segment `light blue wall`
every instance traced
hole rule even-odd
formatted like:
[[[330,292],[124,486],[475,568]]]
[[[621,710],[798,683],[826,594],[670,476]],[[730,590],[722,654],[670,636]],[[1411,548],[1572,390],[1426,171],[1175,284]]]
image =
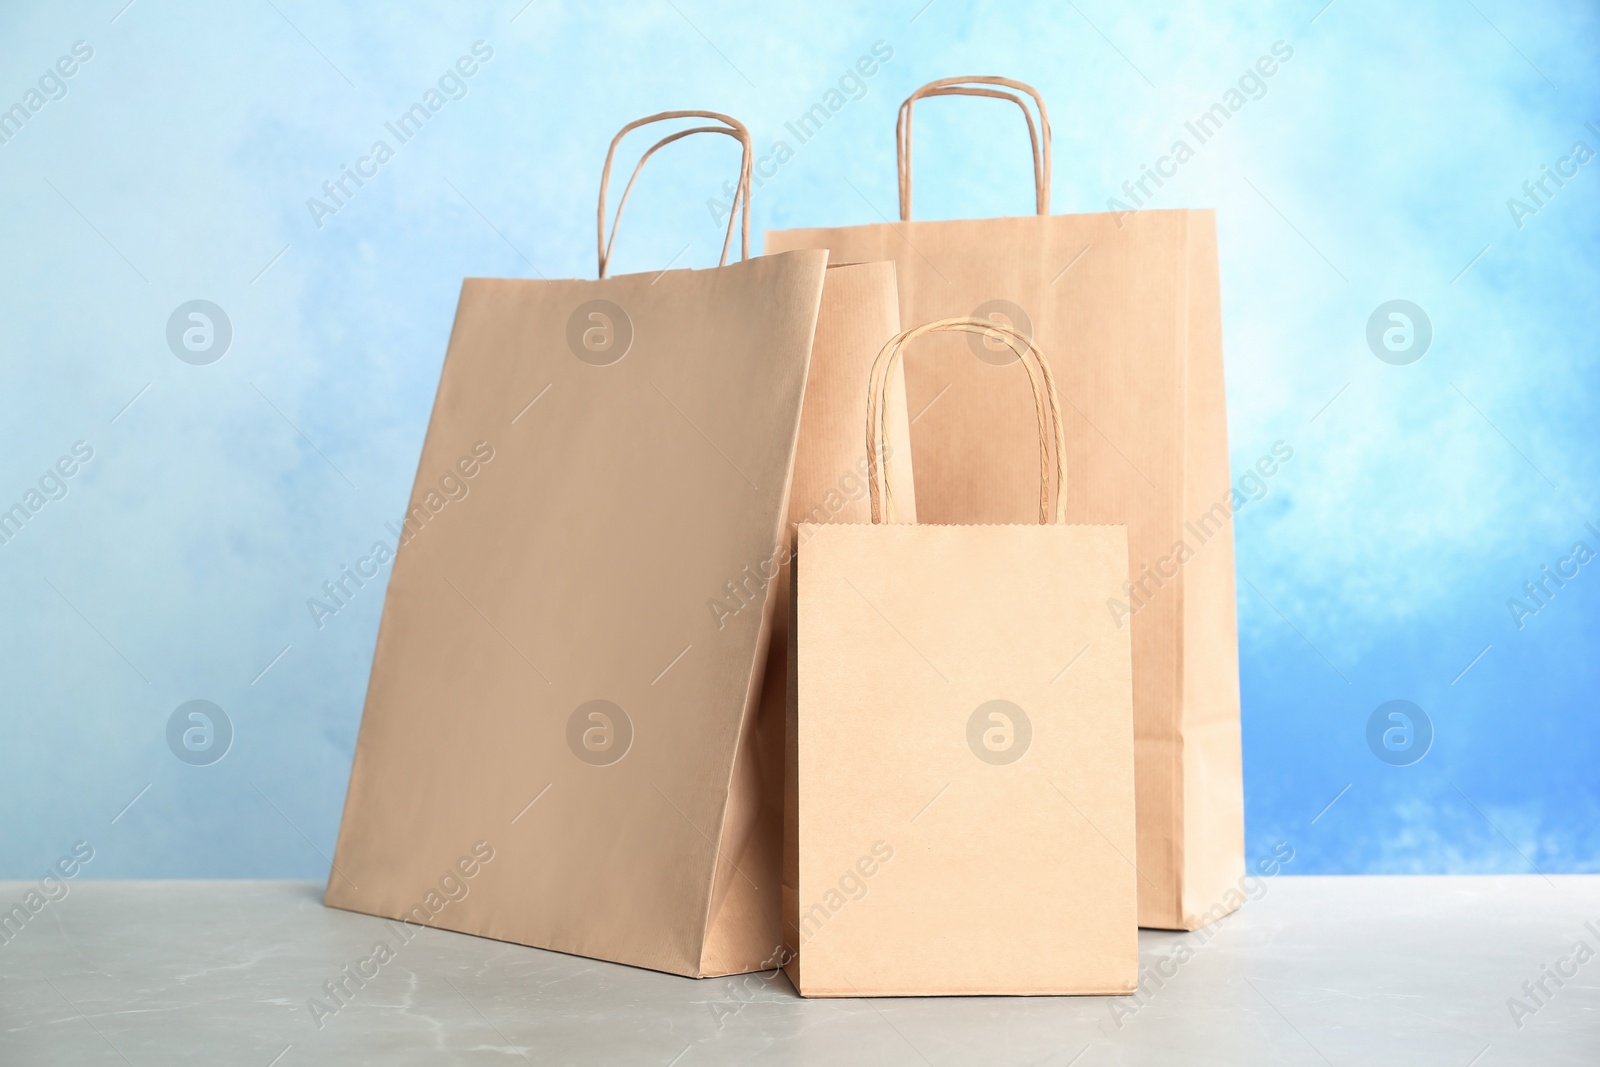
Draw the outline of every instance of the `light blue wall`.
[[[1519,628],[1506,603],[1581,540],[1600,551],[1595,316],[1600,161],[1587,163],[1534,213],[1515,220],[1506,202],[1581,142],[1600,150],[1600,24],[1583,4],[1462,3],[1188,4],[1146,16],[1109,3],[808,3],[440,4],[427,14],[291,0],[233,5],[112,1],[0,7],[0,108],[13,104],[80,40],[94,53],[0,150],[0,508],[18,501],[79,440],[94,454],[1,550],[0,877],[33,877],[82,838],[97,850],[87,876],[322,876],[335,836],[383,594],[372,584],[318,630],[305,601],[385,534],[409,492],[462,275],[593,276],[594,193],[605,142],[626,120],[672,106],[733,112],[768,147],[878,41],[894,56],[755,196],[757,228],[875,221],[894,212],[893,111],[917,83],[947,74],[1003,72],[1038,84],[1054,108],[1057,212],[1098,211],[1280,40],[1293,55],[1155,196],[1157,206],[1215,206],[1220,228],[1232,456],[1238,474],[1281,439],[1295,453],[1237,518],[1249,850],[1292,842],[1291,872],[1600,870],[1596,636],[1600,636],[1600,562],[1588,564]],[[983,102],[941,101],[918,113],[918,215],[927,219],[1029,211],[1020,122]],[[706,204],[733,165],[730,144],[664,152],[630,205],[616,269],[709,264],[721,239]],[[174,758],[164,732],[175,707],[196,698],[225,708],[236,734],[224,761],[196,768]],[[1391,768],[1367,748],[1367,718],[1391,698],[1424,708],[1437,737],[1420,763]],[[1397,367],[1376,359],[1364,336],[1374,308],[1399,297],[1424,308],[1434,337],[1422,361]],[[174,308],[196,298],[223,307],[234,333],[225,358],[204,367],[175,359],[164,335]],[[396,146],[383,129],[480,40],[494,53],[411,142]],[[315,224],[306,201],[382,137],[397,151],[339,212]]]

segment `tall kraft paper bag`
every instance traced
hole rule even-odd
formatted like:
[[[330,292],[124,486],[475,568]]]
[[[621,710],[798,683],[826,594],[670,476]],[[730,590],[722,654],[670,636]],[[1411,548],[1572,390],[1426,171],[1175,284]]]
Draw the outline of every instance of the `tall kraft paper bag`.
[[[834,259],[888,259],[896,261],[903,322],[966,315],[1013,325],[1035,340],[1050,359],[1065,404],[1067,457],[1074,479],[1069,521],[1127,525],[1130,555],[1129,583],[1109,597],[1101,610],[1133,635],[1140,924],[1150,927],[1191,930],[1220,918],[1242,902],[1243,816],[1234,572],[1215,221],[1211,211],[1179,210],[1049,216],[1050,128],[1043,102],[1030,87],[1005,78],[973,77],[933,81],[904,101],[897,128],[902,222],[768,233],[767,250],[827,248]],[[932,337],[906,371],[909,408],[923,412],[911,432],[920,519],[940,523],[1012,522],[1024,519],[1035,445],[1030,426],[1010,415],[1023,401],[1028,385],[1006,371],[1012,355],[990,337]],[[911,107],[919,97],[973,95],[1009,100],[1022,108],[1032,138],[1037,215],[979,220],[911,222]],[[1027,93],[1039,107],[1037,126],[1022,96]],[[992,137],[984,136],[973,151],[993,152]]]
[[[785,534],[789,481],[827,257],[824,252],[788,252],[714,268],[608,277],[604,195],[617,142],[633,128],[670,117],[717,120],[664,138],[643,156],[695,131],[729,134],[742,144],[740,195],[747,253],[751,144],[743,125],[713,112],[671,112],[627,125],[612,143],[600,183],[600,280],[466,279],[384,611],[326,903],[336,907],[685,975],[707,976],[761,969],[780,931],[777,833],[758,826],[756,715],[775,601],[772,589],[754,591],[749,607],[720,621],[706,608]]]
[[[1031,365],[1010,371],[1033,386],[1038,438],[1037,525],[935,525],[897,522],[893,456],[883,458],[883,490],[872,477],[869,523],[802,525],[797,537],[791,686],[798,810],[784,844],[799,877],[786,893],[787,973],[804,996],[1070,994],[1129,994],[1138,982],[1130,637],[1104,614],[1100,601],[1120,584],[1128,562],[1125,527],[1066,525],[1067,470],[1061,464],[1060,414],[1049,369],[1024,337],[1004,337]],[[985,331],[983,320],[952,318],[903,332],[884,347],[871,382],[874,398],[907,343],[937,331]],[[868,435],[879,440],[895,413],[869,401]]]

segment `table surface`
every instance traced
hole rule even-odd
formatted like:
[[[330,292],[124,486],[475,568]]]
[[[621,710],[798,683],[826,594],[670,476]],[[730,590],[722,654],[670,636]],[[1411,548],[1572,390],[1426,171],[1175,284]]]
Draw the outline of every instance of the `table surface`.
[[[320,886],[301,882],[69,882],[69,892],[0,937],[0,1065],[188,1064],[294,1067],[304,1064],[629,1064],[688,1067],[706,1064],[1213,1064],[1600,1065],[1600,957],[1600,876],[1280,877],[1255,884],[1255,899],[1208,932],[1139,934],[1143,978],[1137,998],[931,998],[802,1000],[781,975],[694,980],[431,929],[419,931],[336,1009],[323,986],[397,935],[381,920],[322,907]],[[0,882],[0,909],[23,901],[33,883]]]

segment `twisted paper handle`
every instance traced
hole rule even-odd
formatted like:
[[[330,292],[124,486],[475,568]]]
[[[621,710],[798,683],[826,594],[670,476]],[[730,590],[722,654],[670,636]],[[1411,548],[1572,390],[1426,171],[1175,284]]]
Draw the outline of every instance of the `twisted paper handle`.
[[[741,228],[741,259],[749,259],[750,190],[752,171],[752,146],[749,132],[743,124],[728,116],[716,112],[689,110],[664,112],[629,123],[616,134],[609,147],[600,179],[597,220],[598,277],[606,278],[612,249],[623,208],[644,164],[656,151],[682,138],[699,133],[719,133],[735,138],[742,147],[740,177],[731,208],[729,222],[719,265],[726,263],[737,218]],[[722,126],[702,126],[676,132],[660,140],[641,156],[625,188],[608,238],[606,231],[606,201],[612,164],[618,145],[628,133],[645,125],[678,118],[708,118],[726,124]]]
[[[1027,122],[1033,156],[1037,215],[1048,215],[1052,167],[1051,130],[1048,115],[1042,96],[1032,87],[1022,82],[995,76],[968,76],[941,79],[928,83],[911,94],[900,106],[896,129],[900,208],[901,221],[910,221],[912,194],[912,106],[916,100],[928,97],[957,95],[978,96],[1009,100],[1021,109]],[[1039,112],[1038,128],[1023,99],[1018,94],[976,87],[980,85],[1000,85],[1025,93],[1032,98]]]
[[[890,480],[890,456],[888,448],[888,407],[883,398],[896,361],[902,359],[904,348],[912,341],[934,332],[975,332],[1000,341],[1013,350],[1029,376],[1039,433],[1040,490],[1039,523],[1064,523],[1067,489],[1064,430],[1056,387],[1048,362],[1028,337],[1009,325],[975,318],[954,318],[938,320],[903,331],[886,343],[874,361],[870,375],[866,434],[871,522],[895,522],[895,509]],[[1049,474],[1052,445],[1055,459],[1055,508],[1051,512]],[[881,492],[878,471],[882,472]]]

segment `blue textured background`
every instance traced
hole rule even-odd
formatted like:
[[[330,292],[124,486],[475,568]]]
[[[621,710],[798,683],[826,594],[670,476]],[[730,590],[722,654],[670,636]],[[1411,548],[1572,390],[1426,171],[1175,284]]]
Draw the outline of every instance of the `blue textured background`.
[[[0,551],[0,877],[34,877],[81,838],[97,849],[86,876],[322,876],[334,841],[383,594],[374,583],[318,630],[305,601],[368,549],[405,506],[462,275],[592,277],[594,189],[606,140],[627,120],[668,107],[717,108],[745,119],[763,150],[785,138],[796,151],[756,193],[757,228],[874,221],[895,211],[893,111],[917,83],[956,73],[1005,73],[1037,84],[1055,110],[1055,211],[1100,211],[1278,40],[1294,54],[1156,196],[1155,205],[1216,207],[1219,216],[1232,454],[1237,474],[1282,439],[1295,453],[1237,522],[1248,832],[1252,856],[1285,838],[1297,851],[1286,872],[1600,871],[1599,562],[1586,565],[1519,629],[1506,602],[1584,541],[1598,551],[1595,306],[1600,160],[1590,163],[1517,220],[1506,202],[1582,142],[1599,151],[1600,19],[1581,5],[1464,2],[1163,5],[1159,16],[1104,3],[808,3],[789,10],[704,0],[436,5],[431,14],[290,0],[225,5],[111,1],[0,8],[0,109],[18,102],[77,40],[94,54],[0,149],[0,509],[18,501],[79,440],[94,456]],[[979,217],[1031,210],[1020,122],[990,102],[943,100],[918,112],[918,217]],[[713,263],[721,237],[706,206],[734,165],[733,145],[696,143],[658,156],[629,209],[617,270]],[[319,228],[306,205],[480,39],[494,52],[454,99]],[[226,708],[237,734],[227,758],[207,768],[180,764],[164,741],[172,709],[198,697]],[[1367,717],[1390,698],[1418,703],[1437,730],[1431,752],[1411,767],[1386,766],[1366,746]],[[1417,302],[1433,323],[1432,348],[1409,367],[1379,362],[1364,340],[1369,315],[1393,297]],[[168,315],[196,297],[224,307],[235,337],[220,363],[191,367],[166,347]],[[804,146],[784,131],[880,40],[894,55]]]

